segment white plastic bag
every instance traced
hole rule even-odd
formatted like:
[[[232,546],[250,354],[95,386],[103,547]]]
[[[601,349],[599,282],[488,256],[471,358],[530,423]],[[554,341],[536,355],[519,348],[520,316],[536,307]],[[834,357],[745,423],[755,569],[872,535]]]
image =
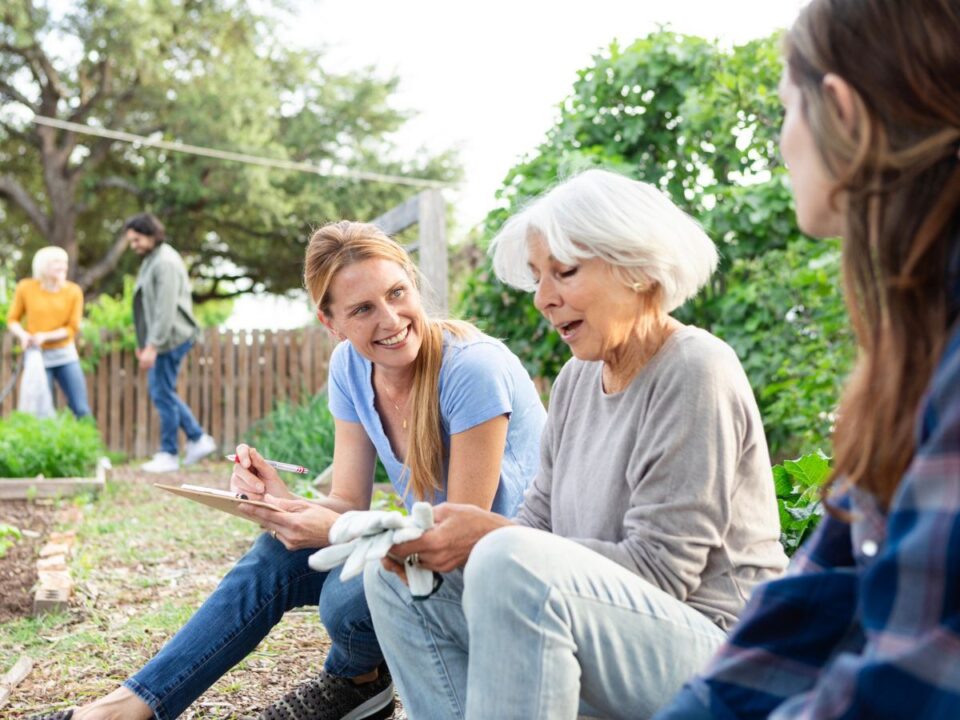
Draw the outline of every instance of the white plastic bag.
[[[28,348],[24,354],[24,365],[19,388],[18,411],[30,413],[40,418],[46,418],[55,416],[53,401],[44,364],[41,350],[36,348]]]

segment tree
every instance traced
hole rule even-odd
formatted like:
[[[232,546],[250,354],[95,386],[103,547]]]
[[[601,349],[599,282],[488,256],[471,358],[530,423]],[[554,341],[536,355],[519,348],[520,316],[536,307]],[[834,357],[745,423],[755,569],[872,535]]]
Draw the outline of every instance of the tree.
[[[50,243],[67,249],[75,279],[86,289],[120,291],[122,270],[132,270],[137,260],[125,257],[118,229],[123,217],[146,207],[160,216],[178,248],[186,255],[198,299],[228,296],[256,288],[280,292],[299,286],[303,246],[311,226],[340,217],[371,218],[414,193],[414,188],[283,171],[152,149],[32,123],[33,115],[273,158],[306,162],[331,171],[342,167],[444,179],[457,175],[451,156],[399,158],[386,137],[401,126],[407,116],[389,105],[397,78],[378,79],[372,72],[337,74],[324,71],[320,51],[289,49],[276,36],[278,6],[269,15],[244,0],[155,0],[137,4],[122,0],[77,0],[62,18],[35,0],[13,0],[0,11],[0,165],[0,249],[22,252],[21,271],[34,248]]]
[[[509,172],[498,195],[502,204],[485,219],[484,243],[493,236],[511,212],[562,178],[588,166],[602,166],[657,185],[704,226],[721,251],[721,266],[709,287],[675,314],[681,319],[713,331],[732,345],[743,362],[759,402],[772,449],[778,458],[827,444],[839,388],[854,353],[838,285],[838,244],[806,239],[796,226],[792,199],[777,147],[781,110],[775,93],[781,71],[777,35],[727,50],[703,39],[660,30],[624,48],[615,43],[579,73],[570,96],[561,103],[560,118],[543,144]],[[499,284],[485,265],[466,283],[460,310],[506,340],[536,376],[554,377],[570,353],[533,307],[530,298]]]

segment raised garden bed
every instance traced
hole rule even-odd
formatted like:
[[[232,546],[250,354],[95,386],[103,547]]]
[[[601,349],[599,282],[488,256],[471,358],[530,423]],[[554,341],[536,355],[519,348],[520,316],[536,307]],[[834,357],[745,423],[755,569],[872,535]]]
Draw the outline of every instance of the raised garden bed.
[[[17,500],[41,498],[66,497],[89,491],[97,492],[104,488],[109,461],[103,458],[96,464],[96,471],[94,477],[45,478],[41,476],[30,478],[0,478],[0,500]]]

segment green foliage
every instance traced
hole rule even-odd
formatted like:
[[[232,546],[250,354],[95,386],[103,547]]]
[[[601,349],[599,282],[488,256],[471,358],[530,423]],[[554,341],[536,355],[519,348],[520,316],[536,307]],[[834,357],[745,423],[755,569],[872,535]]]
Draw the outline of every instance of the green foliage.
[[[22,248],[26,259],[39,246],[52,243],[38,217],[56,217],[57,239],[76,249],[78,278],[86,288],[85,272],[103,262],[110,272],[89,287],[113,294],[119,293],[123,274],[133,272],[139,260],[131,253],[110,253],[124,217],[145,208],[160,214],[173,245],[183,253],[201,295],[215,297],[257,289],[280,293],[301,287],[300,264],[311,226],[342,217],[371,219],[416,193],[415,188],[354,180],[336,174],[343,169],[455,180],[460,173],[451,154],[401,156],[391,138],[409,117],[393,100],[398,78],[377,76],[370,68],[333,73],[322,53],[323,36],[311,48],[299,49],[285,43],[281,25],[298,21],[287,1],[130,2],[126,0],[78,0],[53,10],[41,0],[18,0],[15,8],[0,14],[0,79],[0,106],[0,159],[9,193],[0,192],[0,257]],[[28,120],[36,114],[211,148],[309,164],[328,175],[286,171],[39,129]],[[21,276],[28,261],[18,265]]]
[[[803,455],[795,460],[788,460],[773,467],[773,480],[775,485],[781,528],[781,542],[787,554],[791,556],[813,532],[823,515],[821,488],[831,474],[830,459],[821,452]]]
[[[0,523],[0,558],[4,557],[9,549],[22,537],[21,531],[15,527],[4,523]]]
[[[124,278],[122,295],[118,298],[107,294],[101,294],[93,301],[85,304],[85,318],[80,331],[81,342],[84,349],[82,360],[84,370],[88,371],[96,366],[100,358],[114,350],[132,350],[136,348],[136,337],[133,319],[133,296],[135,279],[132,275]]]
[[[88,418],[78,420],[67,410],[52,418],[40,419],[28,414],[15,412],[8,417],[0,420],[0,477],[15,478],[28,478],[42,475],[47,478],[60,477],[89,476],[93,473],[97,461],[104,453],[104,446],[96,425]]]
[[[805,447],[828,447],[832,415],[840,386],[851,364],[854,346],[845,322],[838,276],[839,254],[836,242],[810,241],[796,227],[793,201],[776,147],[782,114],[776,91],[781,71],[778,35],[728,49],[702,39],[660,30],[624,48],[615,43],[578,74],[571,95],[560,104],[560,118],[539,147],[509,172],[498,194],[500,206],[487,215],[481,247],[493,237],[507,217],[557,181],[587,167],[601,166],[656,185],[703,225],[720,250],[722,264],[709,285],[697,297],[675,313],[679,319],[711,331],[731,344],[743,361],[759,404],[775,459],[795,454]],[[529,296],[499,284],[487,263],[465,282],[457,311],[508,343],[535,376],[554,377],[570,355],[568,349],[536,311]]]
[[[246,442],[257,449],[264,457],[305,466],[317,475],[332,464],[335,432],[334,421],[328,407],[326,393],[318,393],[300,405],[281,403],[268,415],[253,425],[248,432]],[[309,497],[313,494],[312,477],[285,478],[293,491]],[[382,467],[378,462],[375,482],[389,482]]]
[[[398,494],[392,491],[384,491],[377,488],[373,493],[370,510],[395,511],[404,515],[408,514],[407,510]]]

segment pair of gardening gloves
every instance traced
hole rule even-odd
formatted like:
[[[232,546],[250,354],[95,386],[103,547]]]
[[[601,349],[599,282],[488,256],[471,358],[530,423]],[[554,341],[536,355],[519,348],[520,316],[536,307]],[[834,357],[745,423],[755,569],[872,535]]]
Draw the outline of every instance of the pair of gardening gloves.
[[[333,525],[329,533],[330,545],[312,554],[308,560],[309,567],[317,571],[328,571],[343,563],[340,581],[345,581],[361,573],[366,563],[382,559],[393,545],[415,540],[434,525],[433,508],[428,502],[418,502],[413,505],[410,516],[405,516],[396,511],[350,511],[343,514]],[[427,598],[434,590],[434,572],[420,566],[416,556],[408,556],[404,562],[408,586],[414,598]]]

